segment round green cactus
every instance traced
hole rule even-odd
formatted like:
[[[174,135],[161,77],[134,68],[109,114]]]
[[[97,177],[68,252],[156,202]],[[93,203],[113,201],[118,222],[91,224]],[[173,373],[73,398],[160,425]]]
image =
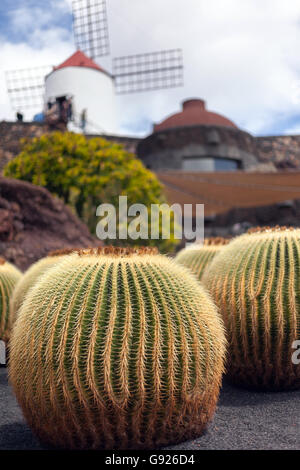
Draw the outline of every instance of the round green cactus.
[[[29,268],[18,282],[13,292],[10,305],[11,315],[14,323],[17,316],[17,313],[20,307],[23,302],[28,291],[35,283],[49,268],[53,267],[56,263],[60,261],[62,256],[69,254],[77,250],[74,248],[72,249],[68,249],[56,250],[49,253],[46,257],[42,258],[35,263],[30,266]]]
[[[10,312],[10,302],[13,290],[18,280],[22,277],[22,273],[14,266],[10,263],[6,261],[2,258],[0,258],[0,340],[7,341],[9,340],[10,335],[13,323],[13,319]]]
[[[230,241],[220,237],[211,238],[205,239],[203,244],[194,243],[185,248],[178,253],[175,259],[175,261],[184,266],[188,267],[196,276],[200,281],[207,266],[211,263],[216,254]]]
[[[222,321],[211,298],[187,270],[166,257],[154,253],[149,249],[137,250],[104,248],[84,250],[66,257],[42,277],[28,293],[19,311],[11,343],[10,378],[19,403],[29,424],[42,441],[57,448],[86,449],[128,449],[153,448],[181,441],[201,434],[214,412],[219,392],[224,363],[225,339]]]
[[[291,360],[295,351],[293,342],[300,339],[300,230],[276,227],[272,229],[268,228],[256,229],[235,239],[216,256],[201,281],[207,286],[220,309],[226,326],[229,343],[227,371],[230,380],[237,384],[255,389],[278,390],[300,388],[300,365]]]

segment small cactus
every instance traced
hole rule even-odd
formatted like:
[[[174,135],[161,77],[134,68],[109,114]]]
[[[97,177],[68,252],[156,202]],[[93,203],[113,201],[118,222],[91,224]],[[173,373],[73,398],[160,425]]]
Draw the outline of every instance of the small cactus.
[[[175,261],[184,266],[190,269],[196,276],[200,281],[202,277],[206,268],[212,261],[215,256],[229,241],[229,240],[220,237],[212,238],[214,237],[205,239],[203,244],[198,243],[194,243],[181,250],[177,255]]]
[[[266,390],[279,390],[300,388],[300,365],[294,364],[292,358],[294,352],[293,342],[300,339],[300,229],[277,228],[258,228],[235,239],[216,256],[201,281],[207,286],[220,309],[227,331],[229,346],[227,372],[231,381],[244,387]]]
[[[0,340],[7,341],[9,340],[10,335],[13,323],[13,320],[10,313],[10,306],[11,296],[14,288],[19,279],[22,277],[22,273],[14,266],[10,263],[6,261],[2,258],[0,258]]]
[[[127,449],[154,448],[197,436],[202,432],[213,413],[217,402],[223,369],[225,339],[222,321],[210,297],[188,271],[171,260],[148,249],[100,248],[80,251],[65,258],[41,278],[29,292],[19,311],[11,343],[10,378],[19,403],[30,426],[42,441],[55,448],[88,449]]]
[[[11,315],[13,323],[14,323],[17,316],[17,313],[20,307],[23,302],[28,291],[35,283],[49,268],[53,267],[56,263],[60,261],[62,256],[67,255],[77,250],[74,248],[72,249],[66,249],[51,251],[46,257],[42,258],[30,266],[29,268],[18,282],[13,292],[10,305]]]

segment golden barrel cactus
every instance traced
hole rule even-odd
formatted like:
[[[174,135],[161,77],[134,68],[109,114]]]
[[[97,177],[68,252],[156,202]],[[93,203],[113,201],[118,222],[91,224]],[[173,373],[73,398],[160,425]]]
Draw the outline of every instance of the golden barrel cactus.
[[[196,276],[200,281],[202,277],[207,266],[209,266],[215,256],[215,255],[230,241],[221,237],[212,237],[204,240],[203,244],[198,243],[194,243],[181,250],[177,255],[175,261],[184,266],[190,269]]]
[[[0,258],[0,340],[7,341],[9,340],[12,327],[13,323],[13,319],[10,313],[10,303],[13,290],[18,280],[22,277],[22,273],[13,265],[2,258]]]
[[[48,269],[52,267],[62,259],[60,258],[77,250],[74,248],[72,249],[66,249],[51,251],[46,257],[42,258],[30,266],[23,276],[18,282],[13,292],[10,305],[11,315],[14,323],[16,318],[18,310],[23,302],[28,291],[35,283]]]
[[[235,239],[216,256],[202,280],[209,290],[219,307],[225,323],[229,344],[227,372],[231,381],[242,386],[265,390],[279,390],[300,388],[300,365],[292,361],[294,350],[293,342],[300,339],[300,229],[276,228],[258,228]]]
[[[30,426],[42,441],[55,448],[82,449],[127,449],[154,448],[197,436],[202,432],[213,413],[217,402],[223,369],[225,338],[222,322],[210,297],[187,270],[165,257],[146,249],[103,248],[84,250],[66,257],[42,277],[29,292],[19,311],[12,338],[10,368],[10,379],[19,403]]]

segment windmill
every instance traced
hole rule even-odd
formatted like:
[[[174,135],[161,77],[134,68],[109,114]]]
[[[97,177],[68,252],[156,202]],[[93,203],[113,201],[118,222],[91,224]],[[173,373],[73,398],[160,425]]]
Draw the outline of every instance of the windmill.
[[[141,54],[134,54],[112,58],[111,71],[107,72],[103,70],[98,62],[101,57],[110,56],[110,47],[106,0],[73,0],[72,8],[74,41],[76,52],[62,64],[57,67],[50,66],[6,71],[6,77],[7,89],[13,109],[20,111],[37,108],[44,109],[49,103],[49,99],[58,99],[59,95],[73,97],[76,102],[76,110],[77,114],[86,110],[92,127],[105,132],[114,130],[113,118],[109,122],[109,115],[114,114],[114,103],[115,95],[143,92],[176,87],[183,85],[183,58],[181,49],[164,50]],[[101,105],[101,110],[95,108],[97,100]],[[102,72],[101,79],[99,72],[95,81],[95,71]],[[72,75],[69,74],[72,67]],[[86,70],[83,75],[84,66]]]

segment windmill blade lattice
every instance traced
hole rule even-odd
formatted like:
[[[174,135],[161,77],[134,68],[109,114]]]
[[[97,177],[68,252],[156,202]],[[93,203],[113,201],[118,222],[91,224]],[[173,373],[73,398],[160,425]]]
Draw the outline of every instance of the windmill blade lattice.
[[[172,49],[142,54],[120,57],[113,59],[113,75],[115,79],[116,92],[119,94],[124,94],[162,89],[183,86],[183,58],[181,49]]]
[[[76,48],[87,54],[90,58],[94,59],[98,57],[109,55],[110,52],[106,4],[105,0],[75,0],[72,2],[73,18],[73,25],[74,37]]]
[[[5,75],[6,79],[7,88],[12,108],[15,110],[25,110],[31,108],[37,108],[42,109],[44,100],[44,84],[45,76],[52,71],[53,67],[49,65],[45,66],[22,69],[6,71]]]

